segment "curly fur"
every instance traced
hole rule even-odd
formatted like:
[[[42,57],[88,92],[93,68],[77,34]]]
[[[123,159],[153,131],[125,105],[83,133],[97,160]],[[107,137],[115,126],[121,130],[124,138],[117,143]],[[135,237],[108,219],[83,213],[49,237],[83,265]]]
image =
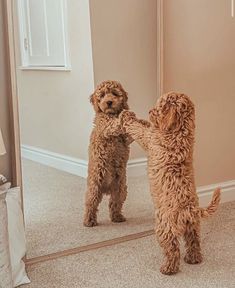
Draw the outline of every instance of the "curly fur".
[[[96,113],[94,121],[94,127],[90,137],[88,174],[84,221],[84,225],[90,227],[97,225],[97,216],[98,206],[101,201],[104,194],[110,195],[109,208],[111,220],[114,222],[122,222],[126,220],[122,213],[122,207],[127,195],[126,174],[126,167],[129,156],[129,145],[133,139],[124,134],[119,122],[118,116],[123,109],[128,109],[127,99],[128,101],[127,93],[118,81],[105,81],[98,85],[90,99]]]
[[[200,218],[212,215],[216,210],[219,204],[220,198],[220,189],[216,189],[210,204],[206,209],[200,208],[194,180],[193,159],[194,134],[195,126],[195,118],[194,105],[187,95],[171,92],[159,98],[155,107],[149,112],[151,124],[147,125],[142,123],[136,118],[134,113],[129,111],[123,111],[120,116],[121,122],[126,130],[148,153],[148,173],[151,192],[156,211],[156,232],[160,245],[163,249],[165,256],[165,262],[160,270],[164,274],[170,275],[178,272],[180,263],[180,250],[179,237],[183,236],[185,241],[186,253],[184,260],[190,264],[200,263],[202,259],[200,244]]]

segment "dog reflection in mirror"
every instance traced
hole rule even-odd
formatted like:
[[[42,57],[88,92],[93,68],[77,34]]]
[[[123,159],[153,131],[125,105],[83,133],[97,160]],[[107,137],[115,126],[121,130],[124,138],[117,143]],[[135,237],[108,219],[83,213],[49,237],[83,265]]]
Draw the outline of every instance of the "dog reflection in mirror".
[[[180,248],[179,237],[183,236],[186,248],[185,262],[192,264],[196,264],[202,262],[202,257],[200,243],[200,218],[211,216],[217,210],[220,199],[220,189],[216,189],[213,195],[212,200],[208,207],[204,209],[199,207],[194,178],[193,161],[193,154],[195,123],[194,105],[187,95],[179,93],[171,92],[163,95],[159,98],[155,107],[149,112],[150,118],[149,125],[144,125],[138,120],[133,112],[129,111],[123,111],[120,116],[120,120],[127,133],[143,147],[147,151],[148,157],[148,173],[152,197],[156,211],[156,232],[160,245],[163,249],[165,256],[165,262],[161,268],[161,273],[169,275],[179,272],[180,256]]]
[[[97,216],[98,206],[105,194],[110,196],[109,205],[109,209],[111,221],[116,222],[122,222],[126,220],[122,213],[122,208],[127,195],[126,174],[126,168],[129,155],[129,144],[133,140],[124,133],[120,125],[118,115],[125,109],[129,109],[127,104],[128,98],[127,93],[119,82],[115,81],[105,81],[98,85],[90,99],[96,113],[94,121],[94,127],[90,137],[87,188],[85,205],[84,226],[91,227],[97,225]]]

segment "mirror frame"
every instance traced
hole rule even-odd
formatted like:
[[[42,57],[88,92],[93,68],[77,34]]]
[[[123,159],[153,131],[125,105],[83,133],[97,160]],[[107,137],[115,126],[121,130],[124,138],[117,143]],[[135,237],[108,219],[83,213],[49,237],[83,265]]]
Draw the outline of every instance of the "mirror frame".
[[[23,202],[23,195],[21,159],[20,138],[19,116],[18,105],[18,96],[16,70],[15,43],[14,35],[13,2],[15,0],[6,0],[4,3],[4,12],[6,27],[7,58],[8,62],[10,88],[9,101],[11,125],[12,147],[12,182],[13,186],[19,186],[21,193],[21,205],[24,215]],[[27,258],[27,253],[24,259],[25,263],[29,265],[54,259],[82,252],[112,245],[148,236],[153,234],[154,230],[149,230],[138,233],[132,234],[117,238],[95,243],[49,254],[32,258]],[[157,77],[156,81],[157,87],[157,98],[163,93],[163,65],[164,67],[163,58],[163,4],[164,0],[157,0]]]
[[[22,177],[21,162],[20,139],[19,117],[18,106],[18,97],[17,88],[16,69],[15,54],[14,45],[14,40],[13,17],[13,9],[11,0],[7,0],[3,2],[4,15],[5,25],[5,29],[7,54],[8,74],[10,86],[9,89],[9,99],[10,121],[11,136],[12,142],[11,148],[12,166],[12,185],[22,187]],[[23,200],[21,204],[23,205]],[[22,200],[24,199],[21,197]]]

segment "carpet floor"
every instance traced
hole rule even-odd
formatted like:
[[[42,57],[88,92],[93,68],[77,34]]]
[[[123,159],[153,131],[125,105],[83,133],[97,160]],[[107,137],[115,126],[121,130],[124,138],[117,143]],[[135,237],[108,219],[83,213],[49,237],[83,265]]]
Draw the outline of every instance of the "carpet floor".
[[[221,205],[217,214],[209,219],[202,222],[202,247],[204,255],[204,262],[198,265],[187,265],[182,259],[180,271],[177,275],[171,276],[164,276],[158,271],[162,262],[162,253],[153,236],[148,237],[108,247],[82,253],[34,265],[28,267],[28,273],[32,283],[24,287],[33,288],[113,288],[185,288],[235,288],[235,243],[234,239],[235,235],[235,202],[229,202]],[[182,258],[183,256],[183,247],[182,249]]]
[[[82,223],[84,210],[84,199],[86,188],[86,180],[80,177],[46,166],[40,164],[29,160],[23,159],[24,208],[26,227],[27,251],[27,257],[30,258],[80,246],[85,245],[152,229],[154,225],[153,221],[154,217],[153,207],[149,191],[148,182],[147,177],[132,178],[128,179],[128,196],[123,210],[128,221],[121,223],[111,223],[108,210],[108,197],[105,196],[99,208],[98,218],[99,226],[91,228],[84,227]]]

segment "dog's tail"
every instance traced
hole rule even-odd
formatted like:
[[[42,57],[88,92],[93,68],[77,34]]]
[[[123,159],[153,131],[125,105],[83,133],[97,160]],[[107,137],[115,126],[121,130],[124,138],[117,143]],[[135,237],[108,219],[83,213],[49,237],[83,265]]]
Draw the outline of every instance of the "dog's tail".
[[[212,199],[208,207],[206,208],[199,208],[199,213],[201,218],[206,218],[214,214],[218,208],[220,201],[221,190],[222,189],[218,188],[214,191],[212,198]]]

